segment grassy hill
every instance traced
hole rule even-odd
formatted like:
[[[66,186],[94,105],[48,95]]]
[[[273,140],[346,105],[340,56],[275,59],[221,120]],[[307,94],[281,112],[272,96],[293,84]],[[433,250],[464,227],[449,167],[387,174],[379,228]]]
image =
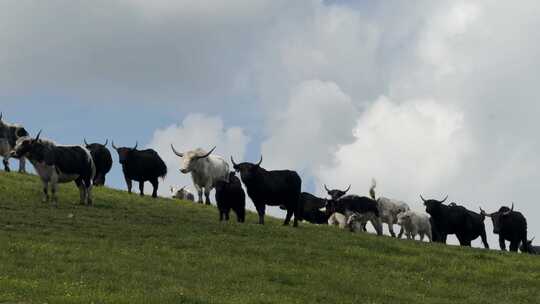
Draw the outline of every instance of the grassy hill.
[[[298,229],[280,226],[280,221],[268,219],[266,226],[255,225],[256,217],[249,213],[246,224],[219,223],[216,208],[166,199],[143,198],[120,191],[103,188],[94,190],[95,207],[78,206],[78,191],[73,184],[61,185],[59,193],[59,209],[40,203],[40,183],[35,176],[2,173],[0,177],[0,303],[540,303],[540,258],[531,256],[408,241],[340,231],[331,227],[320,227],[304,224]]]

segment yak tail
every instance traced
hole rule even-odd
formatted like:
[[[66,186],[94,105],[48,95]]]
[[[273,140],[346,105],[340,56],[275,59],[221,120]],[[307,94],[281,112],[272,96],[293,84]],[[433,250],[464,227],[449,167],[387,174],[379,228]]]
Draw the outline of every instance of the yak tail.
[[[374,200],[376,200],[376,195],[375,191],[376,185],[376,181],[373,177],[372,180],[372,184],[369,191],[370,197]]]
[[[163,180],[165,180],[166,177],[168,172],[168,169],[166,165],[162,160],[161,162],[160,174],[159,177]]]

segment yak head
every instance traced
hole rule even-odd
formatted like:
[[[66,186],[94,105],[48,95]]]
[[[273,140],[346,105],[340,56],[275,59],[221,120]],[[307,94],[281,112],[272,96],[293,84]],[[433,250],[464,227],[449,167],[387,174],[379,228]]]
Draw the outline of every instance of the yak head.
[[[107,138],[104,144],[97,143],[93,143],[89,144],[86,140],[85,138],[84,140],[84,144],[86,148],[90,151],[95,151],[99,149],[104,148],[106,147],[108,143],[108,139]]]
[[[131,154],[135,151],[137,151],[138,143],[137,141],[136,144],[133,148],[125,147],[121,147],[119,148],[115,146],[114,141],[112,143],[112,147],[117,151],[119,158],[119,162],[123,165],[125,165]]]
[[[216,148],[215,146],[208,152],[200,148],[191,151],[185,152],[178,152],[171,143],[171,147],[174,154],[181,158],[182,158],[181,167],[180,169],[181,173],[186,174],[196,170],[197,165],[199,160],[206,159]]]
[[[328,216],[330,216],[334,213],[338,212],[339,213],[345,214],[346,212],[345,208],[344,207],[340,202],[341,201],[337,200],[328,199],[326,202],[325,211]]]
[[[512,202],[512,206],[513,207],[509,208],[505,206],[501,207],[497,212],[494,212],[490,214],[486,213],[482,208],[480,208],[481,214],[482,215],[486,217],[490,217],[492,219],[493,225],[493,233],[498,235],[501,229],[501,220],[512,212],[513,212],[514,205]]]
[[[45,158],[46,147],[40,139],[41,129],[35,139],[28,136],[22,137],[18,139],[15,146],[11,152],[10,155],[15,158],[28,157],[38,162],[43,162]]]
[[[426,208],[426,212],[432,216],[439,214],[444,202],[448,199],[448,195],[442,200],[429,199],[427,200],[422,197],[422,195],[419,196],[422,200]]]
[[[326,190],[328,195],[329,195],[331,200],[337,200],[346,194],[350,190],[351,186],[350,184],[347,189],[343,190],[335,189],[330,190],[325,184],[324,186],[325,190]]]
[[[411,212],[407,211],[403,211],[403,212],[398,213],[397,218],[397,224],[401,226],[405,224],[405,223],[409,223],[411,220]]]
[[[263,160],[262,154],[261,157],[258,163],[248,163],[250,162],[235,163],[235,162],[232,156],[231,157],[231,161],[233,165],[233,168],[235,172],[239,172],[241,178],[244,183],[254,178],[262,168],[260,166]]]
[[[11,124],[7,123],[2,120],[3,116],[2,112],[0,112],[0,136],[4,136],[12,137],[16,139],[29,136],[29,134],[26,130],[25,128],[20,125],[16,124]]]
[[[331,200],[326,200],[326,204],[325,209],[326,214],[329,216],[336,212],[336,208],[337,202],[333,200],[329,199]]]

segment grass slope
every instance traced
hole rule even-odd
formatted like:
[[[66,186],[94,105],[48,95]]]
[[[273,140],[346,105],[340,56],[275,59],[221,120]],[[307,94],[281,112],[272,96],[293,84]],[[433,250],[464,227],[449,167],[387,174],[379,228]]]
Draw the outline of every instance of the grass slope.
[[[317,227],[305,224],[298,229],[280,226],[280,221],[269,219],[266,226],[257,225],[254,214],[248,214],[247,224],[219,223],[216,208],[165,199],[143,198],[107,188],[94,189],[95,207],[77,206],[78,193],[73,184],[60,186],[58,210],[40,202],[39,180],[34,176],[0,173],[0,302],[31,303],[540,303],[540,258],[531,256],[423,243],[339,231],[330,227]]]

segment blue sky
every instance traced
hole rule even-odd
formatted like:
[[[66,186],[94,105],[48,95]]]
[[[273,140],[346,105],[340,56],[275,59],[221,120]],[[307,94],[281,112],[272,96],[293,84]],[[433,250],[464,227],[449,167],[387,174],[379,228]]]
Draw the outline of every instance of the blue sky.
[[[540,70],[540,43],[533,39],[538,29],[540,8],[535,1],[521,1],[519,7],[510,3],[489,1],[413,2],[286,0],[177,1],[155,0],[77,2],[61,0],[48,2],[1,1],[0,6],[0,110],[7,121],[23,123],[33,134],[43,128],[44,135],[62,144],[79,144],[85,136],[90,142],[114,139],[117,145],[134,145],[135,141],[157,150],[166,160],[170,172],[161,193],[165,195],[169,184],[189,184],[189,178],[178,173],[178,160],[169,150],[170,142],[182,149],[217,147],[216,154],[255,161],[262,152],[267,169],[293,168],[302,173],[304,189],[322,195],[322,183],[341,188],[351,183],[353,193],[366,194],[372,177],[377,179],[379,194],[407,201],[415,209],[422,210],[418,195],[442,197],[449,193],[451,199],[476,211],[481,204],[488,211],[515,202],[518,209],[532,216],[540,211],[536,203],[540,143],[537,138],[540,93],[536,88]],[[125,188],[119,167],[116,163],[108,181],[113,187]],[[540,225],[530,221],[531,234],[540,233]]]

